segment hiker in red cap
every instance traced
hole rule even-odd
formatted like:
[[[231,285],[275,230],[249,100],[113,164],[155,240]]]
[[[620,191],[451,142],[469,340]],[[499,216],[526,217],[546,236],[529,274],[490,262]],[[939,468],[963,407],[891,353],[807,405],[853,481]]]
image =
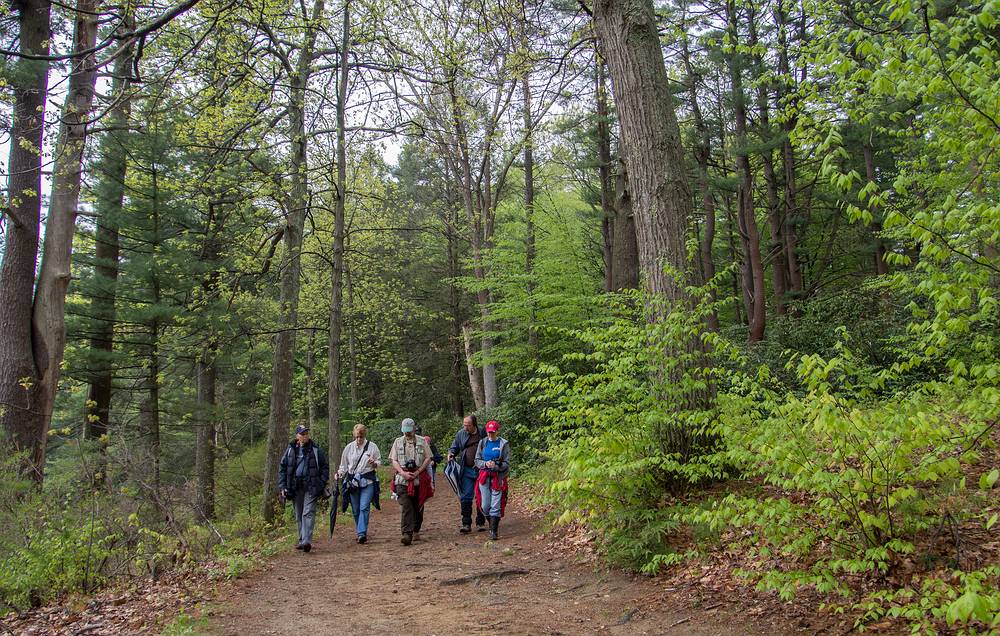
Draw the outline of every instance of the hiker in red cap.
[[[485,426],[487,437],[479,442],[474,465],[480,470],[476,484],[477,486],[475,494],[477,507],[488,517],[490,528],[489,538],[495,541],[498,537],[499,522],[504,513],[508,497],[509,449],[509,442],[499,436],[500,423],[492,419]]]

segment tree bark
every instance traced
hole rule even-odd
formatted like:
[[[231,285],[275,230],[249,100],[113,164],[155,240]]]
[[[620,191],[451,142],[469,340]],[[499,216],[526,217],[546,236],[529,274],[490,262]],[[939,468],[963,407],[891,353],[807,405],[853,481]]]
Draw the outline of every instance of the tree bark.
[[[346,202],[346,112],[348,92],[348,79],[350,44],[350,1],[344,3],[339,68],[338,93],[336,110],[337,122],[337,197],[334,213],[334,239],[331,305],[329,321],[328,374],[328,435],[330,457],[338,458],[342,450],[340,424],[342,340],[343,322],[342,299],[343,295],[342,282],[344,266],[344,241]]]
[[[738,220],[745,258],[743,265],[746,309],[749,319],[748,341],[755,342],[763,339],[766,318],[765,309],[765,289],[763,263],[760,250],[760,240],[755,215],[753,199],[753,179],[747,145],[747,116],[742,81],[742,56],[738,49],[739,36],[735,3],[730,0],[727,4],[727,19],[732,50],[728,61],[732,90],[736,139],[734,151],[740,175],[740,182],[738,194]]]
[[[695,158],[698,165],[698,177],[697,182],[704,221],[704,230],[699,245],[699,252],[703,281],[707,285],[715,276],[715,268],[713,252],[716,229],[716,212],[714,198],[709,185],[708,170],[711,153],[711,144],[709,132],[705,124],[698,101],[697,86],[697,76],[691,63],[687,36],[685,32],[682,36],[682,56],[688,83],[688,89],[693,121],[697,137],[695,152]],[[707,318],[707,326],[709,330],[718,332],[719,328],[718,314],[713,307]],[[718,295],[714,290],[710,294],[710,300],[714,304]]]
[[[616,175],[615,191],[617,196],[615,203],[613,231],[612,259],[612,291],[638,288],[640,280],[639,256],[634,213],[632,207],[632,201],[629,190],[627,170],[623,161],[619,161],[619,165]]]
[[[10,198],[7,213],[3,260],[0,266],[0,425],[6,437],[3,444],[25,454],[22,471],[40,484],[44,474],[46,432],[43,428],[44,415],[40,383],[48,358],[47,343],[34,330],[32,316],[36,261],[39,243],[42,144],[48,75],[48,62],[20,58],[10,78],[14,101],[10,133],[7,192]],[[20,0],[12,4],[17,13],[19,50],[22,54],[48,55],[50,35],[49,21],[51,5],[49,0]]]
[[[782,230],[785,263],[788,269],[787,288],[791,295],[797,298],[803,294],[804,283],[800,264],[798,258],[798,237],[800,221],[798,217],[796,166],[794,151],[791,140],[791,136],[797,124],[798,99],[795,95],[794,86],[795,79],[791,72],[788,52],[787,33],[788,20],[784,7],[784,0],[779,0],[774,11],[778,41],[778,72],[781,79],[778,84],[779,93],[778,97],[779,103],[785,104],[786,113],[782,120],[783,137],[782,152],[782,164],[785,184],[783,225]],[[803,81],[805,72],[803,68]]]
[[[133,59],[132,48],[130,45],[115,62],[110,97],[112,104],[107,117],[108,130],[101,140],[97,170],[98,185],[95,190],[96,230],[94,291],[90,303],[94,323],[90,346],[92,353],[90,365],[97,365],[97,369],[91,369],[87,403],[85,407],[84,438],[99,441],[103,457],[107,446],[111,408],[113,369],[114,328],[116,320],[116,300],[120,250],[119,224],[123,214],[127,164],[126,155],[126,140],[132,100],[128,93]],[[126,10],[126,17],[120,29],[125,30],[133,28],[132,14]],[[96,472],[104,474],[103,467]]]
[[[610,117],[608,103],[607,82],[604,59],[600,56],[600,47],[595,45],[596,85],[595,89],[596,103],[596,137],[598,156],[598,169],[600,188],[600,200],[602,213],[602,251],[604,266],[604,291],[615,291],[614,266],[615,253],[614,248],[616,217],[614,185],[612,181],[612,167]]]
[[[523,152],[525,186],[524,195],[526,230],[525,248],[526,252],[525,265],[527,302],[529,307],[528,328],[528,347],[532,361],[536,360],[538,355],[539,340],[537,328],[535,327],[536,317],[534,298],[534,266],[536,255],[536,243],[534,219],[535,209],[535,196],[534,167],[531,101],[531,92],[528,71],[521,80],[523,99],[523,124],[525,128],[525,140]]]
[[[290,430],[291,390],[299,298],[301,263],[301,250],[308,197],[308,186],[305,114],[305,96],[315,51],[317,32],[324,8],[324,0],[315,0],[305,31],[295,70],[289,80],[291,91],[289,107],[289,138],[291,149],[291,169],[287,219],[283,236],[285,248],[280,284],[281,330],[275,335],[272,362],[272,377],[262,506],[264,522],[273,523],[276,511],[278,463]]]
[[[41,374],[39,378],[40,437],[47,438],[58,387],[65,346],[65,298],[71,275],[71,257],[81,184],[83,154],[87,136],[87,127],[94,98],[96,75],[96,54],[90,53],[73,60],[66,99],[63,111],[52,181],[52,191],[45,232],[45,238],[33,309],[33,332],[39,340],[34,348],[44,350],[44,359],[37,360]],[[94,0],[78,0],[74,23],[73,51],[78,53],[92,49],[96,43],[98,3]]]
[[[197,499],[196,506],[198,515],[201,520],[210,520],[215,518],[215,488],[214,479],[217,400],[216,389],[217,380],[216,355],[214,343],[204,349],[196,365],[198,413],[195,460],[195,471],[197,479]]]
[[[685,243],[691,211],[691,197],[686,175],[682,146],[651,0],[597,0],[594,5],[594,23],[607,60],[620,119],[621,138],[634,213],[639,260],[647,291],[678,301],[683,297],[683,286],[666,267],[685,272],[688,268]]]
[[[782,212],[778,194],[778,186],[774,163],[773,140],[773,131],[770,123],[769,88],[771,81],[764,81],[764,63],[757,49],[759,41],[756,23],[756,10],[752,5],[749,9],[748,24],[750,35],[749,46],[753,52],[753,70],[757,77],[756,90],[758,117],[758,133],[762,147],[761,154],[766,196],[767,220],[771,241],[767,251],[768,257],[771,261],[772,279],[772,290],[775,310],[778,315],[784,315],[786,311],[787,280],[788,276],[784,247]]]
[[[465,356],[471,390],[473,395],[474,402],[477,410],[484,408],[486,402],[482,380],[479,374],[481,370],[473,363],[473,357],[475,354],[472,326],[467,322],[462,324],[462,330],[464,338],[465,352]]]

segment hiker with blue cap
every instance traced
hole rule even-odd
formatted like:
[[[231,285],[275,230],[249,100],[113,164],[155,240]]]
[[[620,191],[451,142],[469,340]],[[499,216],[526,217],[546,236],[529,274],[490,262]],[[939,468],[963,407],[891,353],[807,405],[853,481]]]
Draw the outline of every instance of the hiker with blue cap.
[[[310,552],[315,518],[316,501],[322,495],[329,477],[329,467],[326,455],[310,438],[308,426],[300,425],[296,429],[296,437],[289,444],[280,462],[278,477],[278,491],[284,499],[293,501],[299,539],[296,549]]]
[[[423,506],[426,500],[433,495],[433,488],[427,468],[432,459],[432,452],[426,439],[415,434],[416,425],[413,419],[406,418],[401,421],[400,429],[403,435],[395,440],[389,455],[395,473],[394,477],[393,488],[401,508],[401,543],[407,546],[420,538],[419,534],[423,519]]]

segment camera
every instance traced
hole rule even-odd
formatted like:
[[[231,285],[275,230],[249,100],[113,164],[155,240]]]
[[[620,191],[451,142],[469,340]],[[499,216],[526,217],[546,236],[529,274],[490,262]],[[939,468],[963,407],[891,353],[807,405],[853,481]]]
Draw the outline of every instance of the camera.
[[[417,470],[418,466],[415,460],[409,459],[404,463],[403,467],[405,471],[410,472],[414,472]]]

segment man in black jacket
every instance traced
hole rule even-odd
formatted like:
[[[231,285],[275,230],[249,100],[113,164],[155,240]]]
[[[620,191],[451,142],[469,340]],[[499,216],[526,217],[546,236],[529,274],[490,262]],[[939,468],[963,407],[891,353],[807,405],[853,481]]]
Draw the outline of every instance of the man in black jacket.
[[[300,425],[296,429],[296,438],[290,442],[280,462],[278,480],[279,491],[285,499],[293,501],[299,534],[299,541],[296,548],[308,553],[311,549],[311,541],[315,520],[316,500],[323,492],[329,477],[329,467],[326,455],[310,438],[308,426]]]

